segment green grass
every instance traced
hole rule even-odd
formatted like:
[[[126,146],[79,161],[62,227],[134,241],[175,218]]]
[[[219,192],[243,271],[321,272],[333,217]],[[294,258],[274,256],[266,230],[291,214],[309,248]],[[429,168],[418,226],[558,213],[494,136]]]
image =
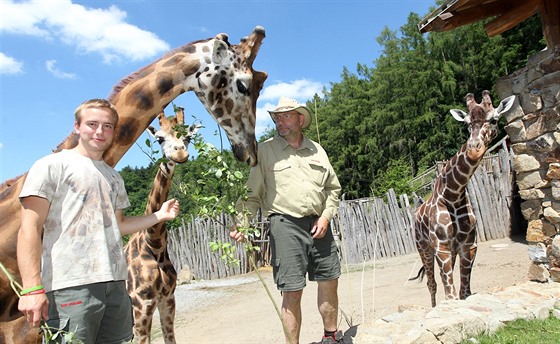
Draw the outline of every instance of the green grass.
[[[508,323],[504,326],[499,328],[493,335],[480,335],[462,342],[462,344],[480,343],[481,344],[530,344],[534,343],[543,344],[555,344],[560,343],[560,319],[550,315],[546,320],[530,319],[532,320],[519,319]]]

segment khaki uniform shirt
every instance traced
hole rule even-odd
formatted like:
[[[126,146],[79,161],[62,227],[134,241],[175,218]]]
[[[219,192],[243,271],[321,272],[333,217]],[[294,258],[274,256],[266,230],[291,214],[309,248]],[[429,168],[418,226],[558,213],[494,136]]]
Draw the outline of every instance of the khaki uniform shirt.
[[[283,138],[278,135],[260,144],[258,150],[258,164],[251,169],[247,184],[248,190],[248,196],[246,200],[238,200],[237,209],[242,215],[244,209],[249,212],[249,216],[254,216],[260,207],[265,217],[275,213],[284,214],[300,218],[311,215],[324,216],[330,221],[337,212],[341,187],[337,177],[324,150],[319,144],[304,137],[301,147],[297,150],[293,147]],[[240,216],[239,220],[240,224],[247,225],[248,217]]]

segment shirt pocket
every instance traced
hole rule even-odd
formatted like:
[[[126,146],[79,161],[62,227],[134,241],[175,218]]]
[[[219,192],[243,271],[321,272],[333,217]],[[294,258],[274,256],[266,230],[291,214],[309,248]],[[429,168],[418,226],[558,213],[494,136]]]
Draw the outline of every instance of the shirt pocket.
[[[311,176],[311,178],[316,185],[319,186],[323,187],[326,179],[327,173],[327,169],[324,165],[319,162],[314,161],[310,161],[309,164]]]
[[[281,161],[274,164],[268,167],[267,172],[267,180],[272,182],[268,185],[274,185],[277,187],[282,187],[288,184],[292,181],[292,175],[293,171],[289,162]]]

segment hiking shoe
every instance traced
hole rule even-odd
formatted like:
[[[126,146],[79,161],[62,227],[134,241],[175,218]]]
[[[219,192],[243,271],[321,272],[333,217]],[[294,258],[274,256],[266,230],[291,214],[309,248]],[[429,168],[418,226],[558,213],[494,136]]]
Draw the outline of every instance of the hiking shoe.
[[[329,336],[330,337],[326,337],[324,335],[320,343],[323,344],[342,344],[344,343],[343,339],[343,335],[341,331],[337,331],[334,336],[334,338]]]

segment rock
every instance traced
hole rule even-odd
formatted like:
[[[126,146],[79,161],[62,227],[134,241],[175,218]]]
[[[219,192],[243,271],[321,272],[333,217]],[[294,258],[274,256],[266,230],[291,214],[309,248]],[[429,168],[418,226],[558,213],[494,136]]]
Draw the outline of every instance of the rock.
[[[544,225],[543,220],[531,220],[533,221],[529,221],[527,231],[526,240],[530,242],[544,242],[548,240],[550,238],[545,235],[543,231],[543,227]]]
[[[528,276],[529,280],[539,282],[547,282],[550,276],[550,273],[544,264],[542,264],[532,263],[529,268],[528,272]]]
[[[446,300],[430,310],[421,307],[401,306],[405,311],[391,314],[370,324],[360,324],[357,333],[352,342],[358,344],[405,344],[458,343],[464,340],[475,343],[473,337],[480,334],[489,334],[493,333],[507,322],[517,319],[547,318],[551,311],[554,316],[560,317],[560,289],[558,283],[548,283],[526,282],[519,285],[509,287],[492,294],[473,295],[464,300]]]
[[[187,284],[191,283],[192,280],[194,280],[194,276],[188,267],[184,267],[178,274],[177,279],[177,285]]]

